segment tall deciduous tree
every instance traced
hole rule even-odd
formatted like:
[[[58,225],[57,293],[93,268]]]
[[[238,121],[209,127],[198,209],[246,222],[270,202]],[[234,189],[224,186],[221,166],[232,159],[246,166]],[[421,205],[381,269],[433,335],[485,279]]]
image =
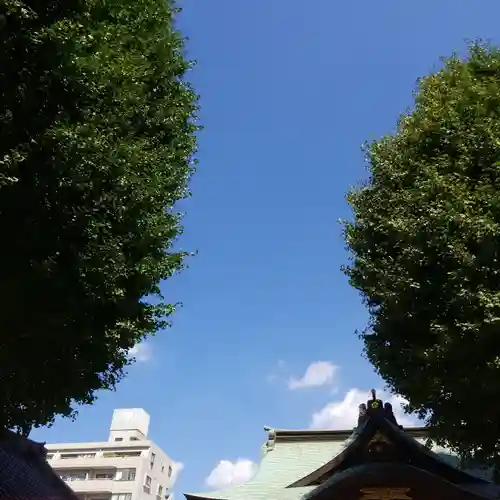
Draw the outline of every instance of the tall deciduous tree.
[[[441,70],[420,80],[413,109],[401,118],[396,132],[366,146],[370,177],[366,183],[348,193],[348,200],[354,212],[354,221],[345,223],[345,237],[352,256],[351,265],[345,269],[351,283],[364,297],[370,313],[370,324],[362,334],[367,356],[391,389],[410,400],[410,407],[434,427],[433,436],[448,443],[465,455],[500,464],[500,50],[489,45],[471,44],[467,58],[453,57],[446,59]]]
[[[159,283],[183,267],[185,253],[173,250],[171,246],[182,229],[175,202],[187,196],[195,149],[197,97],[184,78],[191,64],[184,56],[184,43],[174,24],[177,9],[171,0],[6,0],[0,6],[0,229],[1,238],[0,281],[0,425],[27,430],[32,426],[50,424],[57,415],[72,416],[75,405],[93,403],[97,389],[112,389],[121,378],[129,361],[127,351],[142,339],[164,327],[174,307],[160,295]]]

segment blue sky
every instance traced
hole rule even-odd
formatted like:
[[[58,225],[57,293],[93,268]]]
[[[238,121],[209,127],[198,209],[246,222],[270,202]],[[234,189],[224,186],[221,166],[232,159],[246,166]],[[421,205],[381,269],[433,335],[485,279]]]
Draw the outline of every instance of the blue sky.
[[[145,344],[141,358],[115,393],[103,393],[94,407],[82,409],[76,422],[58,421],[53,428],[33,431],[32,438],[51,442],[106,439],[113,407],[144,407],[151,415],[150,436],[171,456],[185,465],[176,492],[206,490],[205,480],[222,459],[226,461],[210,482],[224,482],[224,475],[243,478],[252,464],[237,459],[259,460],[260,447],[266,437],[261,427],[306,428],[311,425],[354,426],[352,408],[367,396],[351,389],[366,391],[381,384],[361,355],[361,346],[353,331],[366,325],[366,312],[339,269],[347,259],[337,219],[350,216],[343,194],[366,174],[360,144],[394,130],[398,115],[408,108],[416,79],[439,66],[439,57],[464,48],[464,40],[482,37],[498,42],[499,0],[382,1],[284,0],[184,0],[181,27],[190,38],[187,50],[199,63],[191,78],[201,96],[201,118],[206,130],[200,135],[199,169],[192,183],[193,197],[184,205],[187,212],[182,247],[200,252],[184,273],[162,286],[167,298],[184,304],[173,319],[173,327]],[[303,384],[316,386],[290,388],[290,377],[303,377],[309,364],[323,361]]]

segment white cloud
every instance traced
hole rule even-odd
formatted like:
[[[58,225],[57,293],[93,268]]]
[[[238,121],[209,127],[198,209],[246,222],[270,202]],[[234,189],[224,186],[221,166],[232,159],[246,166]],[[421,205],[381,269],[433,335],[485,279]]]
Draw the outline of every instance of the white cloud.
[[[227,460],[221,460],[218,465],[214,468],[205,480],[205,484],[209,487],[215,489],[222,489],[227,487],[246,483],[255,473],[257,469],[257,466],[252,460],[239,458],[234,462]]]
[[[288,388],[293,390],[296,389],[331,385],[334,383],[335,375],[338,369],[338,367],[332,363],[323,361],[318,361],[310,364],[307,368],[304,375],[299,379],[292,377],[288,383]]]
[[[328,404],[320,410],[314,413],[312,417],[311,428],[318,429],[351,429],[356,426],[358,415],[358,405],[366,401],[372,397],[368,392],[353,388],[348,391],[343,399],[334,401]],[[411,426],[418,425],[418,420],[413,416],[405,414],[402,407],[405,401],[402,397],[388,394],[383,391],[377,391],[377,397],[392,404],[394,413],[399,424],[405,426]]]
[[[142,342],[137,344],[128,351],[129,358],[135,358],[136,362],[146,362],[150,360],[152,356],[152,350],[150,344],[146,342]]]

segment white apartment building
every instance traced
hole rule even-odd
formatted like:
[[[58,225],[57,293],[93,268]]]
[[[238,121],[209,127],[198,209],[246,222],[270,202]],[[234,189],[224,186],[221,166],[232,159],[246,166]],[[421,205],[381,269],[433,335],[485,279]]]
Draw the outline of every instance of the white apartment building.
[[[48,462],[54,470],[73,490],[81,500],[168,500],[174,481],[174,462],[156,445],[147,438],[150,416],[142,409],[116,409],[113,414],[108,442],[67,443],[63,444],[46,444]]]

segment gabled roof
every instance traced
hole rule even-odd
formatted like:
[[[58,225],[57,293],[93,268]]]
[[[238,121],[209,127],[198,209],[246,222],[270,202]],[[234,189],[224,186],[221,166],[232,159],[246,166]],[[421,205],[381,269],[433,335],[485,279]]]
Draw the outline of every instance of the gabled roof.
[[[366,405],[360,405],[360,415],[356,432],[346,448],[329,462],[312,473],[297,480],[288,487],[290,489],[316,486],[303,496],[301,500],[316,500],[374,498],[427,499],[432,491],[432,498],[441,498],[451,500],[474,500],[499,498],[499,492],[496,486],[489,482],[460,470],[443,460],[436,454],[407,435],[397,423],[390,404],[384,404],[374,396]]]
[[[435,453],[411,437],[398,426],[393,423],[383,415],[373,415],[358,428],[354,434],[350,443],[341,453],[334,457],[327,463],[310,474],[299,479],[289,486],[291,488],[317,485],[322,483],[328,477],[338,472],[367,463],[363,460],[364,452],[372,439],[377,438],[381,441],[389,442],[398,452],[400,456],[404,456],[405,463],[441,477],[454,483],[463,483],[470,484],[487,482],[454,467],[443,460]]]
[[[266,428],[270,436],[263,448],[263,456],[257,473],[247,483],[217,491],[185,495],[187,500],[326,500],[340,498],[347,500],[354,498],[385,498],[388,481],[390,487],[399,485],[401,492],[406,487],[403,479],[423,498],[427,498],[429,490],[442,492],[441,498],[461,500],[471,500],[500,498],[500,491],[491,483],[458,469],[421,444],[415,439],[425,437],[427,430],[423,428],[415,428],[404,431],[397,423],[390,404],[378,400],[372,390],[373,399],[360,406],[358,425],[354,431],[282,430]],[[372,493],[379,486],[385,491]],[[360,491],[361,485],[366,485],[366,491]],[[398,498],[409,498],[400,492]]]
[[[184,494],[188,500],[297,500],[307,493],[315,489],[316,485],[290,488],[293,483],[330,463],[332,459],[342,453],[356,437],[358,433],[351,430],[294,430],[276,429],[265,427],[268,434],[268,439],[265,443],[262,450],[262,458],[256,473],[247,483],[219,490]],[[409,439],[426,437],[426,428],[417,427],[405,430]]]

